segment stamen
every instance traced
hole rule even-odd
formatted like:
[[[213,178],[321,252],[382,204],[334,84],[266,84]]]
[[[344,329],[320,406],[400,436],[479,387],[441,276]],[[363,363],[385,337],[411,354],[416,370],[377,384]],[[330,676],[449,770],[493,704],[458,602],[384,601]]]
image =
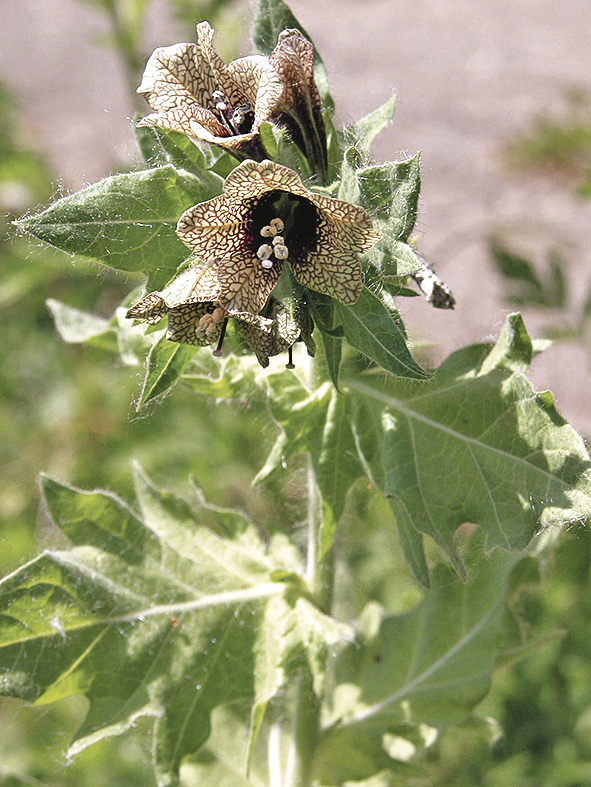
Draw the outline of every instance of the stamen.
[[[262,228],[260,232],[261,236],[266,237],[271,237],[276,234],[273,229],[270,225],[267,225]]]
[[[266,269],[271,269],[273,266],[273,260],[271,259],[265,259],[261,260],[261,266]]]
[[[289,254],[288,249],[285,245],[278,244],[274,248],[274,254],[277,260],[283,260],[287,259]]]
[[[234,108],[234,109],[229,120],[233,127],[236,134],[239,135],[246,132],[241,127],[245,122],[248,115],[251,115],[254,122],[254,114],[252,111],[252,105],[249,101],[245,103]]]
[[[284,227],[284,222],[279,218],[275,218],[270,221],[271,228],[272,227],[275,231],[273,234],[281,233],[283,231]]]
[[[276,244],[285,245],[285,243],[284,239],[281,235],[277,235],[273,238],[272,242],[273,246],[274,246],[278,245]]]
[[[216,358],[222,356],[222,347],[223,343],[228,322],[228,318],[225,318],[222,326],[221,333],[216,349],[213,352],[213,354]]]
[[[295,363],[294,365],[293,360],[292,353],[293,345],[288,348],[288,363],[286,364],[286,368],[289,369],[295,369]]]
[[[228,109],[228,105],[225,98],[224,93],[220,90],[215,90],[212,95],[213,100],[216,102],[215,107],[221,112],[222,112]]]
[[[272,256],[273,252],[273,248],[267,244],[262,244],[257,251],[257,256],[261,261],[268,260]]]

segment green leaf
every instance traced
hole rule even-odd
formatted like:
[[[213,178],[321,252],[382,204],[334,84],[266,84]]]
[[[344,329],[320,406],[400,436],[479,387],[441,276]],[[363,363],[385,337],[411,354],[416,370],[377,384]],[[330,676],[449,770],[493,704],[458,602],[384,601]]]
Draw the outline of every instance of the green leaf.
[[[153,167],[162,166],[169,164],[192,173],[197,174],[208,168],[205,156],[197,144],[188,136],[172,130],[155,127],[136,127],[135,131],[138,142],[147,164]]]
[[[419,154],[405,161],[364,166],[356,148],[351,147],[345,153],[341,167],[341,176],[338,197],[360,205],[370,213],[374,225],[383,235],[382,239],[365,257],[386,276],[409,276],[422,266],[412,248],[407,243],[416,220],[420,190],[420,167]]]
[[[401,320],[392,303],[384,304],[383,300],[364,287],[358,301],[350,306],[337,303],[335,307],[337,319],[343,327],[347,341],[351,345],[387,371],[398,376],[424,380],[428,375],[413,358],[407,346]]]
[[[345,128],[343,131],[345,142],[355,147],[362,155],[364,162],[368,161],[371,157],[371,146],[376,137],[391,123],[395,111],[397,96],[393,95],[384,104],[361,119],[354,124]]]
[[[124,271],[146,271],[149,277],[148,289],[159,289],[173,276],[177,268],[189,255],[188,250],[176,236],[175,228],[181,213],[196,203],[209,199],[221,192],[223,179],[212,172],[204,172],[198,177],[169,165],[155,169],[112,176],[98,183],[57,201],[41,213],[21,220],[19,228],[58,248]]]
[[[412,768],[413,758],[400,760],[386,742],[388,736],[395,736],[419,746],[420,725],[445,726],[462,722],[488,691],[497,656],[503,650],[505,624],[510,612],[511,574],[520,557],[499,551],[483,561],[481,538],[476,537],[470,544],[468,560],[474,567],[466,584],[449,567],[441,563],[433,572],[433,589],[414,609],[402,615],[386,615],[372,603],[360,620],[361,639],[342,653],[338,663],[333,723],[328,725],[320,742],[315,761],[315,775],[323,785],[341,785],[344,781],[365,779],[386,767],[396,773],[404,762]]]
[[[409,533],[413,530],[429,535],[449,554],[459,572],[464,571],[454,544],[454,534],[462,523],[480,524],[486,535],[486,548],[522,549],[542,527],[588,517],[591,511],[591,475],[589,457],[583,441],[556,412],[550,392],[536,393],[523,374],[532,356],[532,346],[519,314],[510,318],[495,346],[474,345],[451,355],[427,383],[369,378],[346,380],[347,386],[357,395],[352,417],[357,443],[367,471],[383,494],[391,498],[391,506],[396,518]]]
[[[192,345],[169,342],[164,335],[152,346],[149,354],[146,375],[136,407],[139,409],[168,391],[179,382],[187,366],[198,348]]]
[[[71,307],[54,299],[48,299],[46,303],[51,312],[57,330],[62,340],[68,343],[87,343],[110,350],[117,350],[116,333],[111,321]]]
[[[48,511],[70,541],[70,548],[49,550],[0,582],[0,668],[2,693],[45,704],[75,693],[87,695],[90,709],[69,750],[71,756],[100,739],[125,732],[142,717],[154,717],[154,762],[158,786],[177,785],[180,761],[203,745],[210,734],[210,716],[216,707],[242,699],[260,707],[280,688],[289,672],[303,664],[318,665],[345,631],[299,595],[298,584],[271,581],[272,573],[286,574],[300,568],[298,554],[281,535],[281,544],[265,546],[256,529],[240,513],[208,507],[202,497],[189,501],[157,489],[139,472],[136,481],[139,514],[111,494],[100,492],[85,493],[45,478],[43,488]],[[246,750],[235,752],[245,762]]]
[[[269,122],[263,122],[260,127],[260,139],[268,158],[276,162],[294,170],[305,180],[311,177],[311,171],[307,159],[298,147],[287,135],[285,129],[279,127]]]
[[[275,421],[281,427],[281,432],[275,443],[265,464],[254,480],[254,484],[261,483],[280,468],[285,466],[286,461],[297,453],[309,452],[315,473],[315,479],[322,495],[322,518],[319,537],[319,552],[321,558],[331,546],[338,520],[343,511],[347,494],[353,483],[363,472],[356,450],[348,412],[348,400],[327,382],[310,394],[293,374],[290,384],[286,384],[285,374],[268,376],[266,382],[269,388],[269,405]]]
[[[269,55],[275,47],[280,33],[287,28],[296,28],[311,42],[311,37],[300,24],[286,3],[282,0],[259,0],[253,20],[252,29],[252,37],[255,45],[262,54]],[[330,94],[328,76],[324,65],[315,47],[314,70],[315,81],[322,101],[325,107],[334,108],[334,103]]]

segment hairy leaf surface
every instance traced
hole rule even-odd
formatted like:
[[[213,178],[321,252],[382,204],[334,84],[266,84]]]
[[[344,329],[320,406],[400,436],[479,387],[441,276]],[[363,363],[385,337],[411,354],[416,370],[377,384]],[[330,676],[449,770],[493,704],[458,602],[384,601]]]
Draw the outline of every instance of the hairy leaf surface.
[[[123,733],[141,716],[155,717],[154,759],[158,785],[177,785],[179,764],[186,755],[197,750],[208,739],[212,709],[243,697],[261,709],[280,688],[288,671],[306,662],[317,676],[315,683],[319,691],[323,680],[318,670],[328,648],[339,639],[341,628],[300,597],[288,581],[273,581],[273,575],[289,576],[300,570],[298,552],[279,536],[267,548],[252,525],[240,513],[208,507],[200,494],[189,502],[157,489],[139,472],[136,479],[139,514],[111,495],[101,492],[81,492],[46,478],[43,487],[48,510],[73,545],[68,549],[50,550],[4,579],[0,585],[0,664],[2,693],[44,704],[75,693],[85,694],[91,702],[89,711],[70,748],[71,755],[103,737]]]
[[[221,192],[223,180],[213,172],[205,171],[198,176],[168,165],[154,169],[116,175],[57,201],[41,213],[21,220],[18,224],[22,230],[60,249],[123,271],[144,271],[148,273],[148,289],[158,289],[167,283],[181,263],[190,256],[188,250],[176,236],[175,227],[182,212],[196,203],[212,198]]]

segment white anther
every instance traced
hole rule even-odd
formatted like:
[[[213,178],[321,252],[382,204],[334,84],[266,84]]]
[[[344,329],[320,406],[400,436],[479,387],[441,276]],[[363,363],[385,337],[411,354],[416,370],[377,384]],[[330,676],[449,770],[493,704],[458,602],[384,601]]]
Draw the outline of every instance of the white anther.
[[[279,218],[275,218],[270,221],[271,228],[272,227],[275,231],[273,234],[281,233],[284,228],[284,222]]]
[[[279,245],[279,244],[274,247],[274,251],[275,257],[279,260],[283,260],[288,258],[288,248],[284,245]]]
[[[266,269],[271,269],[273,266],[273,260],[268,258],[264,258],[266,259],[261,259],[261,266]]]
[[[261,260],[266,260],[270,258],[273,252],[273,248],[268,244],[264,244],[259,247],[257,253],[257,257]]]
[[[276,233],[270,225],[267,225],[262,228],[260,232],[261,236],[266,237],[271,237],[276,234]]]
[[[285,241],[283,237],[281,235],[277,235],[273,238],[272,242],[273,246],[281,245],[285,245]]]

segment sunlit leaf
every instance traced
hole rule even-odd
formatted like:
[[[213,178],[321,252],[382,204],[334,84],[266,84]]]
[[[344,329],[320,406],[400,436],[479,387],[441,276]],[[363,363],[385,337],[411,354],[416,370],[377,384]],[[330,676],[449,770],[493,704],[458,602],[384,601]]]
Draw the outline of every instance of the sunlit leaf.
[[[71,544],[70,548],[49,550],[0,582],[0,662],[2,693],[45,704],[77,692],[88,696],[90,709],[70,748],[70,755],[103,738],[125,732],[142,716],[154,717],[154,762],[158,785],[177,785],[180,761],[208,740],[211,714],[214,708],[243,697],[261,706],[278,690],[288,672],[307,662],[314,673],[344,629],[323,615],[288,582],[273,582],[271,576],[276,572],[289,576],[300,564],[293,548],[266,546],[248,520],[236,512],[208,510],[202,497],[189,502],[155,488],[140,472],[136,479],[139,515],[116,497],[102,492],[81,492],[46,478],[42,487],[49,512]],[[201,522],[211,517],[217,524],[213,528]]]
[[[439,727],[462,722],[486,694],[498,656],[503,651],[505,621],[511,614],[508,605],[511,572],[519,561],[519,556],[499,551],[482,561],[479,538],[475,538],[470,561],[473,565],[468,582],[463,582],[449,566],[440,565],[433,572],[433,589],[417,607],[403,615],[386,615],[374,605],[369,606],[360,622],[361,639],[342,654],[337,671],[334,720],[327,728],[320,742],[315,765],[316,774],[322,784],[339,785],[348,780],[367,778],[384,768],[391,768],[397,773],[403,764],[413,767],[412,751],[417,747],[420,725]],[[397,755],[395,747],[387,745],[388,736],[396,736],[411,743],[407,756]]]
[[[149,277],[148,289],[159,289],[172,277],[178,267],[189,255],[188,250],[176,235],[175,229],[179,217],[183,211],[195,204],[219,194],[222,187],[222,179],[214,173],[206,171],[196,176],[168,165],[155,169],[112,176],[80,191],[58,200],[41,213],[20,220],[19,228],[58,248],[124,271],[146,271]]]
[[[550,392],[536,393],[523,374],[532,357],[532,345],[519,314],[511,316],[495,346],[471,346],[451,355],[428,383],[399,382],[393,379],[350,379],[345,382],[357,396],[352,423],[367,472],[384,494],[391,498],[392,511],[407,529],[432,536],[455,561],[459,571],[463,570],[454,549],[454,532],[465,522],[480,524],[486,533],[486,548],[522,549],[541,527],[587,517],[591,512],[591,473],[588,453],[580,436],[557,414]]]

